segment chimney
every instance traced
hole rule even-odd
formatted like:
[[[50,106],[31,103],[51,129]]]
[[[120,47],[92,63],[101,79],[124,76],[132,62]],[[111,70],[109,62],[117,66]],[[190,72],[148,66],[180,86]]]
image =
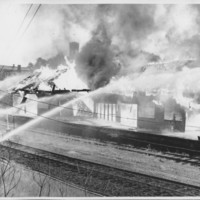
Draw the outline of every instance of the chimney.
[[[21,72],[21,65],[18,65],[17,68],[18,72]]]
[[[75,60],[77,53],[78,55],[79,49],[79,43],[75,42],[70,42],[69,47],[69,59],[72,60],[70,61]]]

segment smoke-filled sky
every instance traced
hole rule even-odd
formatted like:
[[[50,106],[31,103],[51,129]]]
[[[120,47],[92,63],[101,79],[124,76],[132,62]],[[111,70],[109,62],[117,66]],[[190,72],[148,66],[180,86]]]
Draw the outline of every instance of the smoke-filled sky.
[[[61,52],[68,54],[68,41],[78,41],[82,45],[90,39],[91,30],[94,23],[92,18],[93,6],[88,6],[46,5],[42,5],[36,15],[26,32],[25,30],[37,8],[38,5],[33,5],[22,26],[20,26],[26,13],[30,6],[30,4],[5,4],[1,3],[0,10],[0,24],[1,28],[0,37],[0,55],[0,63],[7,64],[22,64],[22,66],[26,66],[30,62],[35,62],[36,59],[40,57],[45,58],[51,58]],[[84,22],[83,17],[88,19]]]
[[[22,34],[38,5],[34,4],[19,32],[18,29],[30,5],[28,4],[5,4],[1,3],[0,10],[0,24],[1,28],[0,35],[0,52],[2,56],[0,56],[0,62],[5,64],[18,63],[25,66],[30,62],[34,62],[38,57],[49,58],[56,55],[61,52],[68,54],[68,45],[69,41],[78,41],[83,48],[89,42],[94,39],[108,46],[113,53],[119,55],[123,54],[127,61],[132,62],[137,59],[127,59],[140,55],[138,59],[144,62],[154,55],[158,56],[162,59],[167,60],[171,60],[185,58],[194,58],[199,57],[199,35],[200,23],[199,25],[200,7],[197,5],[189,5],[185,4],[175,5],[116,5],[51,5],[43,4],[25,34]]]
[[[177,5],[158,5],[150,4],[136,5],[138,4],[126,5],[109,4],[103,5],[90,5],[84,4],[68,5],[42,4],[35,17],[26,32],[25,30],[37,8],[37,4],[33,5],[22,26],[20,26],[27,11],[30,7],[30,4],[6,4],[1,3],[0,10],[0,25],[1,29],[0,34],[0,64],[12,65],[13,64],[20,64],[26,67],[30,62],[35,63],[40,58],[47,60],[57,57],[69,54],[69,42],[74,41],[79,42],[80,46],[80,52],[77,58],[76,69],[79,76],[88,83],[90,87],[97,88],[107,84],[113,76],[130,74],[138,70],[138,68],[150,62],[178,60],[185,59],[199,59],[200,55],[200,5],[181,4]]]

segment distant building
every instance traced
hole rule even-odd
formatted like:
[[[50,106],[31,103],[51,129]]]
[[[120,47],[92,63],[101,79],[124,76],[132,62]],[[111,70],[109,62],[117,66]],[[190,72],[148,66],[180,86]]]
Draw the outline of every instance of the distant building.
[[[16,65],[18,66],[13,65],[13,66],[0,65],[0,81],[3,80],[8,77],[11,76],[22,73],[28,73],[32,71],[32,69],[28,67],[24,68],[26,67],[21,67],[21,65]]]

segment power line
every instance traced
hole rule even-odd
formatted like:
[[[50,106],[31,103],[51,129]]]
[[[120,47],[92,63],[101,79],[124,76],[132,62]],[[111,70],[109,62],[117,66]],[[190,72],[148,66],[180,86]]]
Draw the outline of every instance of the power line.
[[[46,104],[50,106],[59,107],[65,109],[75,111],[73,110],[78,111],[80,111],[92,114],[96,114],[103,115],[105,114],[99,113],[97,112],[93,113],[89,111],[78,109],[71,108],[62,106],[63,105],[58,105],[52,104],[45,102],[40,101],[29,98],[26,99],[29,99],[31,101],[36,101],[34,102]],[[117,118],[130,120],[134,121],[138,121],[147,122],[155,124],[160,124],[160,122],[151,121],[142,119],[130,118],[122,117],[116,114],[107,114],[107,116],[115,116]],[[28,111],[25,112],[32,114],[36,116],[44,117],[44,118],[60,122],[61,122],[63,121],[59,121],[48,117],[42,116],[44,115],[39,115],[35,113]],[[8,106],[16,108],[23,111],[25,110],[22,108],[21,108],[7,104],[4,102],[0,101],[0,103],[2,103],[8,105]],[[199,128],[200,130],[200,127],[198,126],[194,126],[188,125],[188,127],[195,128]],[[12,94],[5,91],[1,90],[0,90],[0,91],[4,92],[8,94]],[[127,127],[129,127],[128,125]]]
[[[45,119],[60,123],[64,124],[69,125],[69,124],[63,121],[61,121],[51,118],[41,115],[28,111],[26,111],[26,112],[34,115],[42,118]],[[8,106],[16,108],[24,111],[24,109],[23,108],[19,108],[15,106],[12,106],[4,102],[0,101],[0,103],[1,103],[5,105],[9,105]],[[126,125],[123,126],[127,127],[132,128]]]
[[[63,105],[58,105],[52,104],[45,102],[40,101],[28,98],[26,99],[29,99],[31,101],[36,101],[34,102],[46,104],[50,106],[59,107],[65,109],[75,111],[73,110],[78,111],[80,111],[88,113],[93,114],[93,113],[89,111],[78,109],[71,108],[62,106]],[[115,114],[110,114],[107,116],[114,116],[118,118],[128,119],[130,120],[137,121],[135,120],[148,122],[152,123],[156,123],[159,124],[159,122],[155,122],[146,120],[143,120],[131,118],[127,118],[119,116]],[[13,107],[21,110],[24,111],[24,109],[23,108],[15,107],[17,106],[12,106],[8,104],[7,104],[4,102],[0,101],[0,103],[2,103],[11,107]],[[38,116],[42,116],[43,115],[39,115],[29,111],[25,111],[27,112],[34,115]],[[94,114],[97,114],[102,115],[104,114],[96,112]],[[11,94],[11,93],[7,93],[8,92],[1,90],[0,91],[5,92],[6,92],[7,94]]]
[[[31,100],[29,101],[33,101],[35,102],[44,104],[55,107],[59,107],[65,109],[75,111],[79,111],[91,114],[93,113],[89,111],[78,109],[71,108],[62,106],[63,105],[58,105],[45,102],[41,101],[40,101],[26,97],[26,99]],[[151,122],[149,123],[159,124],[159,122],[155,122],[151,121],[133,118],[128,118],[122,117],[116,114],[109,114],[106,116],[115,116],[113,117],[124,119],[136,121],[136,120],[140,121]],[[95,114],[99,115],[98,114],[102,116],[103,114],[104,116],[104,114],[96,112],[94,114]],[[1,91],[8,94],[13,94],[2,90],[0,90]],[[14,107],[17,108],[18,108],[24,111],[25,110],[18,107]],[[15,93],[14,95],[16,95]]]
[[[21,23],[18,28],[16,35],[17,36],[20,30],[23,25],[25,20],[28,15],[28,14],[31,9],[33,5],[34,4],[31,4],[28,9]]]
[[[63,121],[61,121],[51,118],[41,115],[28,111],[26,111],[26,112],[34,115],[42,118],[47,119],[52,121],[57,122],[68,125],[69,124]],[[24,111],[24,109],[23,108],[15,107],[17,106],[12,106],[7,103],[0,101],[0,103],[4,104],[5,105],[19,109]]]
[[[27,26],[22,34],[20,38],[22,38],[30,26],[37,13],[42,5],[40,4],[39,4],[33,16],[29,22]]]
[[[23,37],[30,26],[34,18],[39,10],[41,6],[41,4],[39,4],[34,14],[28,24],[23,32],[19,38],[19,39],[14,46],[10,51],[8,55],[11,56],[15,50],[17,46],[17,44],[22,38]],[[33,4],[31,4],[25,16],[23,21],[24,21],[30,10]]]

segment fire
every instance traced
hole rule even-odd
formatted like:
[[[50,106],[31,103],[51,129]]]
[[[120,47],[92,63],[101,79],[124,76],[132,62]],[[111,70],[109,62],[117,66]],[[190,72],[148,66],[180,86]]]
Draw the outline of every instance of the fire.
[[[54,82],[59,89],[65,89],[69,90],[76,89],[88,89],[88,87],[78,76],[75,70],[75,62],[69,63],[71,62],[67,62],[68,64],[68,70],[62,74],[56,79],[55,78]],[[61,66],[60,66],[59,69],[63,67]],[[67,61],[67,58],[66,59]]]
[[[52,69],[48,67],[42,67],[39,69],[34,71],[33,75],[30,76],[19,82],[19,83],[14,89],[13,87],[13,91],[18,92],[16,91],[30,90],[33,94],[34,92],[33,91],[38,89],[39,90],[49,91],[52,90],[52,86],[55,85],[57,90],[62,90],[83,89],[88,89],[87,85],[81,80],[79,78],[75,70],[75,64],[74,62],[70,62],[67,58],[65,58],[66,60],[67,66],[61,65],[56,69]]]

